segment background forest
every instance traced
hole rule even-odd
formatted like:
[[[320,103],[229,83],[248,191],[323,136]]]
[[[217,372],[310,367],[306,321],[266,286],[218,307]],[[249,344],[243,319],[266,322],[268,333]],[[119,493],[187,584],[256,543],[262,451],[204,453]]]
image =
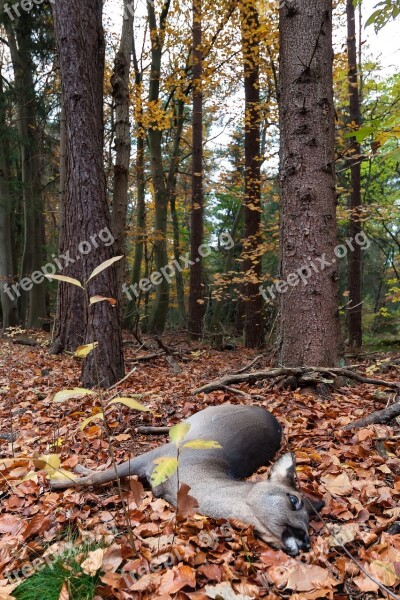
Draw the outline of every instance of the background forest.
[[[106,181],[106,203],[113,255],[126,255],[117,265],[117,294],[121,323],[136,334],[176,329],[212,340],[218,345],[243,338],[249,348],[275,340],[279,294],[259,294],[279,278],[279,213],[278,18],[276,2],[204,2],[193,3],[137,4],[125,2],[122,33],[118,5],[108,2],[105,7],[104,130],[103,164]],[[46,3],[19,8],[2,3],[0,118],[1,154],[0,277],[11,286],[20,281],[12,293],[0,292],[3,329],[13,326],[53,329],[53,350],[72,349],[85,341],[85,333],[56,307],[57,283],[29,283],[32,274],[50,262],[61,273],[63,251],[71,246],[72,234],[64,224],[69,212],[62,207],[69,201],[65,113],[61,102],[60,60],[57,55],[51,6]],[[334,16],[335,167],[337,178],[338,242],[362,230],[371,242],[365,253],[360,247],[338,261],[341,329],[351,348],[366,342],[395,342],[398,336],[400,290],[399,285],[399,75],[387,63],[396,61],[396,54],[381,59],[369,49],[369,40],[391,20],[397,16],[397,3],[381,2],[374,13],[360,2],[336,2]],[[179,264],[157,286],[147,278],[174,260]],[[193,258],[202,243],[205,255],[193,266],[185,256]],[[72,275],[76,266],[66,266],[64,275]],[[83,227],[78,239],[86,240]]]

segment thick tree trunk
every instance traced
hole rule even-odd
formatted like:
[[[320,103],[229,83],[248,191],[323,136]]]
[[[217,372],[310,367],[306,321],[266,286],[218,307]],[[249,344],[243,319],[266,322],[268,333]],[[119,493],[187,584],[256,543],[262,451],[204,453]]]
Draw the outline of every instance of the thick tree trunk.
[[[349,253],[348,273],[349,304],[347,313],[348,320],[349,346],[354,349],[360,348],[362,343],[362,253],[360,244],[353,244],[354,250]],[[352,125],[359,126],[361,121],[358,83],[357,62],[357,46],[355,22],[355,12],[353,0],[347,0],[347,41],[348,63],[349,107],[349,120]],[[351,183],[351,193],[349,205],[350,211],[350,219],[348,233],[351,240],[362,231],[360,218],[361,196],[361,179],[360,146],[354,137],[352,143],[350,161]]]
[[[36,117],[36,95],[34,85],[31,31],[32,23],[30,14],[23,13],[16,21],[14,30],[10,24],[7,28],[7,32],[10,51],[14,72],[17,97],[17,121],[21,147],[24,216],[24,243],[21,267],[21,279],[30,278],[33,272],[39,271],[44,264],[44,256],[42,240],[42,229],[43,211],[41,182],[40,178],[41,166]],[[42,328],[47,317],[45,295],[45,284],[31,282],[26,286],[31,288],[25,291],[20,288],[20,311],[21,317],[27,327]]]
[[[111,78],[112,89],[115,105],[115,149],[114,182],[111,225],[115,241],[114,246],[115,255],[125,255],[125,235],[128,200],[129,170],[131,146],[129,112],[129,80],[133,39],[133,13],[126,8],[131,4],[131,0],[125,0],[122,30],[120,44],[115,60],[113,74]],[[117,299],[121,317],[123,306],[122,286],[125,280],[125,257],[116,264],[117,284]]]
[[[339,329],[337,287],[338,271],[336,263],[338,258],[334,253],[336,242],[336,211],[334,152],[334,113],[332,83],[332,0],[306,0],[295,3],[281,3],[280,14],[280,127],[281,137],[280,160],[281,216],[280,231],[280,280],[272,291],[273,296],[280,296],[280,326],[278,344],[280,365],[292,367],[306,365],[333,366],[338,362],[339,344]]]
[[[67,133],[67,176],[64,208],[62,250],[70,256],[73,262],[63,269],[64,274],[86,282],[93,269],[111,257],[110,236],[100,233],[109,231],[110,221],[106,198],[106,188],[103,163],[103,93],[104,39],[102,25],[102,0],[56,0],[54,9],[56,40],[58,48]],[[86,312],[82,290],[73,285],[61,282],[58,293],[56,345],[58,350],[74,350],[77,345],[93,341],[98,342],[98,348],[85,359],[82,373],[83,385],[90,386],[97,384],[108,387],[124,376],[121,332],[117,311],[107,302],[100,302],[89,308],[89,322]],[[98,295],[116,297],[115,269],[110,267],[91,280],[88,286],[90,296]]]
[[[245,105],[245,230],[244,250],[245,254],[244,270],[246,274],[245,287],[245,345],[249,348],[256,348],[262,346],[263,340],[262,297],[259,290],[261,280],[262,266],[260,248],[262,242],[261,229],[261,191],[260,168],[261,163],[260,150],[260,124],[261,120],[259,82],[259,40],[258,36],[259,20],[256,4],[251,0],[242,0],[241,4],[242,30],[242,44],[244,71]]]
[[[155,227],[156,239],[154,243],[155,270],[159,272],[168,265],[167,242],[166,238],[167,232],[167,220],[168,198],[163,166],[162,151],[162,132],[157,121],[149,127],[148,136],[151,161],[151,171],[155,201]],[[154,3],[149,0],[147,2],[149,24],[152,42],[149,96],[149,103],[155,107],[159,101],[159,94],[162,52],[164,41],[165,24],[169,9],[170,0],[165,1],[160,17],[160,27],[157,27]],[[169,283],[166,277],[162,277],[161,282],[157,285],[155,297],[149,319],[148,330],[152,333],[162,333],[165,327],[169,304]]]
[[[203,321],[205,312],[204,289],[202,279],[202,259],[199,249],[203,242],[203,215],[204,211],[203,190],[203,97],[202,88],[203,60],[202,37],[202,0],[193,0],[192,10],[193,18],[193,102],[192,133],[192,195],[191,218],[191,232],[190,255],[192,263],[190,269],[189,315],[188,326],[191,335],[195,338],[201,335],[203,328]]]

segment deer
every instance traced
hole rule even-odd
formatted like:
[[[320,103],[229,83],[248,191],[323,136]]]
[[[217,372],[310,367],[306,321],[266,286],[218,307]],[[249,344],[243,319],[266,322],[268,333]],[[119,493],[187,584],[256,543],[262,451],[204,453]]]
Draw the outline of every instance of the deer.
[[[179,457],[179,481],[188,485],[198,504],[198,512],[210,518],[239,521],[254,526],[255,534],[268,544],[293,556],[310,549],[309,516],[311,512],[320,510],[324,503],[310,498],[301,492],[296,485],[296,466],[294,453],[284,453],[271,467],[268,479],[259,481],[245,481],[249,476],[272,460],[281,444],[282,427],[272,413],[262,407],[226,404],[206,408],[194,414],[184,421],[191,425],[184,442],[192,440],[213,440],[220,446],[204,450],[183,448]],[[134,475],[151,484],[151,475],[155,467],[155,461],[163,457],[176,457],[177,451],[176,446],[170,442],[103,471],[94,471],[78,466],[77,471],[84,475],[73,480],[57,480],[52,483],[53,489],[62,489],[72,486],[84,487],[101,485],[117,479]],[[176,474],[152,489],[155,496],[163,498],[176,508],[177,502],[178,483]]]

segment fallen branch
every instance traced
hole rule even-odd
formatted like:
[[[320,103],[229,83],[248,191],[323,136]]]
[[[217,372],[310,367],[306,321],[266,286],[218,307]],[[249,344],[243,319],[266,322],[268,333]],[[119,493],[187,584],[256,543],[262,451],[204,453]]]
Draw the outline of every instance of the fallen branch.
[[[146,435],[154,435],[167,434],[169,433],[170,427],[166,426],[142,426],[137,429],[138,433]]]
[[[297,377],[308,376],[312,373],[325,374],[335,377],[344,377],[355,380],[362,383],[382,386],[393,389],[400,390],[400,382],[389,382],[364,376],[351,370],[351,367],[347,368],[305,367],[280,367],[267,371],[261,371],[250,373],[240,373],[228,375],[207,384],[193,391],[194,394],[207,393],[228,387],[232,384],[243,383],[251,383],[259,380],[275,378],[283,376],[293,376]]]
[[[346,430],[356,428],[365,427],[371,424],[386,424],[396,417],[400,415],[400,402],[397,402],[387,408],[379,411],[376,411],[362,418],[348,424],[342,429]]]

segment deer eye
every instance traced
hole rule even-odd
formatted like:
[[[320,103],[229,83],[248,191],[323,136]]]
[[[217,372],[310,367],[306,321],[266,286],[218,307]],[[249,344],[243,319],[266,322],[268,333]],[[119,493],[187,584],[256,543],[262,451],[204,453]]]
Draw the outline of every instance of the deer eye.
[[[289,500],[293,511],[294,510],[300,510],[303,506],[303,500],[294,495],[289,495]]]

